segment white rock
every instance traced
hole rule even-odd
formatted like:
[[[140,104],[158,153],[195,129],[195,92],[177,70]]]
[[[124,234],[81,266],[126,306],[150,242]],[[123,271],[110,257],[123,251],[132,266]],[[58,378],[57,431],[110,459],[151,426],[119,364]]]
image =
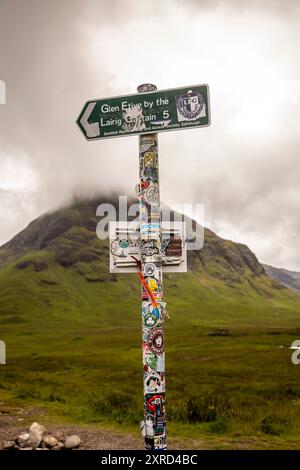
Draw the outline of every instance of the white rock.
[[[47,447],[52,448],[58,444],[58,441],[54,436],[50,435],[46,435],[43,439],[43,441]]]
[[[29,433],[25,432],[23,432],[18,436],[17,441],[20,448],[28,447],[28,441],[30,436]]]
[[[45,427],[41,425],[36,422],[34,422],[31,426],[29,432],[35,432],[37,434],[41,434],[42,436],[46,433],[46,429]]]
[[[46,428],[43,426],[35,422],[31,425],[29,433],[28,445],[34,448],[37,448],[40,444],[44,435],[46,432]]]
[[[66,437],[65,442],[64,444],[66,449],[71,449],[79,447],[81,443],[81,439],[77,435],[73,435],[73,436]]]

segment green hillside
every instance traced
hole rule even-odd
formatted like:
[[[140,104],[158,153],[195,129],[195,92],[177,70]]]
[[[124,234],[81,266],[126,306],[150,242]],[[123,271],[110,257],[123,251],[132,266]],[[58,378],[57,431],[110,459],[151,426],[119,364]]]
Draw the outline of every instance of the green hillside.
[[[108,242],[98,240],[95,234],[97,205],[103,200],[77,202],[72,206],[36,219],[22,232],[0,249],[0,338],[7,343],[7,365],[0,367],[0,399],[8,404],[35,405],[45,407],[59,419],[85,423],[113,423],[127,429],[135,429],[142,416],[142,372],[141,349],[140,286],[137,275],[114,275],[108,273]],[[164,292],[170,317],[166,323],[166,351],[167,401],[170,433],[185,438],[214,438],[220,448],[225,437],[235,440],[251,437],[258,440],[257,447],[296,448],[300,443],[300,368],[291,363],[291,352],[288,348],[295,339],[300,339],[300,296],[268,277],[254,255],[246,246],[223,240],[207,229],[203,251],[189,253],[189,272],[185,274],[169,274],[164,276]]]

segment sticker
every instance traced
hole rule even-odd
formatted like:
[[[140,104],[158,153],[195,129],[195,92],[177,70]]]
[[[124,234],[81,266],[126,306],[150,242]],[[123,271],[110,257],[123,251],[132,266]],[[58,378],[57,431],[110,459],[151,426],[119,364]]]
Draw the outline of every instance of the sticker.
[[[165,417],[165,398],[164,394],[156,394],[154,395],[146,395],[145,398],[146,412],[147,412],[153,415],[156,419],[160,417]]]
[[[160,375],[160,374],[154,371],[145,374],[144,383],[144,388],[145,394],[154,393],[161,393],[165,392],[165,380],[164,375]]]
[[[145,276],[153,276],[155,273],[156,269],[156,265],[153,263],[146,263],[144,266],[144,272]]]
[[[192,92],[190,89],[186,94],[175,96],[177,112],[178,122],[194,120],[198,119],[206,116],[206,108],[203,97],[200,93],[196,92]]]
[[[140,153],[143,153],[151,149],[152,151],[152,147],[154,150],[156,146],[156,141],[152,139],[146,140],[147,139],[140,141],[140,145],[139,147]]]
[[[128,256],[135,255],[139,255],[139,249],[135,241],[130,239],[124,238],[115,238],[111,243],[111,254],[116,257],[126,258]]]
[[[143,328],[142,336],[143,340],[143,342],[146,342],[146,344],[148,340],[149,328],[145,327],[147,328]]]
[[[149,287],[152,292],[156,292],[158,290],[158,286],[157,282],[155,278],[148,278],[147,280]]]
[[[146,416],[145,421],[145,435],[148,437],[153,437],[154,435],[154,424],[155,418],[151,415],[150,414]]]
[[[148,181],[141,181],[140,183],[140,187],[141,191],[146,189],[150,186],[150,182]]]
[[[164,435],[166,432],[166,421],[164,417],[160,417],[155,419],[154,422],[153,430],[155,435]]]
[[[124,110],[123,115],[122,113],[122,118],[124,122],[122,126],[123,131],[128,131],[132,132],[137,131],[141,131],[146,129],[143,113],[143,109],[140,103],[132,105],[131,106]]]
[[[161,435],[163,436],[154,436],[154,449],[162,449],[166,448],[167,444],[166,443],[166,435]]]
[[[142,240],[141,243],[141,252],[142,256],[149,256],[158,255],[159,253],[159,245],[158,240]]]
[[[179,238],[171,237],[168,242],[165,248],[165,255],[169,257],[181,257],[182,255],[182,242],[181,238]]]
[[[143,301],[142,308],[142,314],[144,325],[145,326],[149,328],[151,328],[157,324],[157,322],[162,321],[163,317],[163,311],[158,305],[157,307],[153,307],[152,303]]]
[[[145,235],[145,234],[154,232],[158,232],[160,229],[160,223],[154,223],[150,222],[152,223],[146,223],[140,224],[140,233]]]
[[[150,370],[153,370],[160,373],[165,373],[165,355],[158,356],[153,352],[152,351],[147,349],[146,351],[144,348],[143,353],[144,373],[152,371]]]
[[[158,161],[157,157],[157,153],[155,152],[145,152],[143,159],[144,167],[151,167],[156,166]]]
[[[165,355],[163,352],[163,355],[158,356],[157,359],[157,363],[156,368],[157,372],[161,372],[164,373],[165,371]]]
[[[144,371],[145,372],[146,372],[150,369],[149,368],[153,370],[157,370],[158,358],[158,356],[153,352],[151,350],[147,351],[144,350],[143,353]],[[163,372],[165,371],[160,371]]]
[[[147,284],[146,284],[149,288],[150,291],[154,297],[155,299],[158,296],[159,299],[161,299],[163,294],[163,287],[161,282],[158,283],[156,279],[152,278],[147,278]],[[145,287],[144,285],[143,287],[142,294],[142,298],[143,300],[147,300],[149,297],[149,293]]]
[[[144,178],[147,180],[149,180],[153,183],[158,183],[158,169],[154,167],[146,167],[144,168],[142,173]]]
[[[159,203],[159,189],[158,184],[150,184],[145,191],[144,196],[144,200],[148,203],[152,205],[158,205]]]
[[[152,351],[156,353],[158,355],[162,355],[164,351],[164,336],[163,329],[158,327],[155,327],[150,330],[147,337],[147,342],[151,350]]]
[[[144,317],[144,325],[148,328],[152,328],[157,325],[159,318],[152,312],[148,312]]]

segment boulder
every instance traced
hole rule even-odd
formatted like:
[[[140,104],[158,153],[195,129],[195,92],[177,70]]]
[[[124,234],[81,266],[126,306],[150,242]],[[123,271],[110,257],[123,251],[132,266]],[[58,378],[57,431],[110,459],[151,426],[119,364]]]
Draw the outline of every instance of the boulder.
[[[70,436],[65,439],[65,443],[64,444],[66,449],[71,449],[79,447],[81,443],[81,439],[76,435],[72,435],[74,436]]]
[[[28,446],[35,448],[39,447],[44,435],[46,432],[46,428],[36,422],[34,422],[31,426],[29,432]]]
[[[46,435],[45,437],[44,435],[43,441],[47,448],[52,448],[58,445],[58,440],[52,435]]]
[[[25,432],[24,432],[20,434],[17,439],[17,442],[20,448],[24,448],[28,447],[28,442],[30,435],[29,433]]]

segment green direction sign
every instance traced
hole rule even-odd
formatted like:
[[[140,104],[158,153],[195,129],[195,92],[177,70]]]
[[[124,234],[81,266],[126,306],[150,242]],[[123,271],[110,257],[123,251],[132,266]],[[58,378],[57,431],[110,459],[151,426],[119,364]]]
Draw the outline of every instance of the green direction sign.
[[[206,126],[210,125],[209,90],[208,85],[197,85],[187,87],[149,92],[89,101],[85,105],[78,118],[77,123],[87,139],[91,140],[149,133],[155,133],[159,132]]]

